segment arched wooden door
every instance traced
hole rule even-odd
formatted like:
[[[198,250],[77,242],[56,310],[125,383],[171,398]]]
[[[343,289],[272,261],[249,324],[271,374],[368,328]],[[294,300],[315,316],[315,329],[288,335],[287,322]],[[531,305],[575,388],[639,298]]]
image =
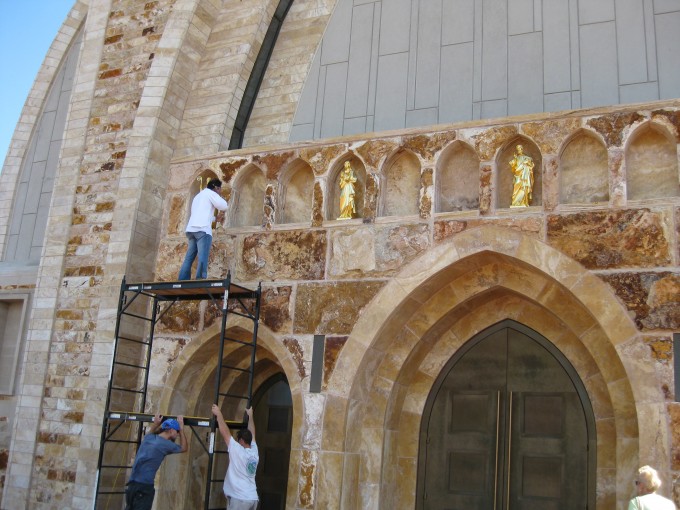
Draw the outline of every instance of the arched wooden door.
[[[512,321],[504,321],[484,331],[471,340],[450,360],[436,383],[424,409],[419,454],[417,508],[445,510],[563,510],[594,509],[595,441],[594,418],[590,403],[582,383],[571,365],[553,345],[535,332]]]

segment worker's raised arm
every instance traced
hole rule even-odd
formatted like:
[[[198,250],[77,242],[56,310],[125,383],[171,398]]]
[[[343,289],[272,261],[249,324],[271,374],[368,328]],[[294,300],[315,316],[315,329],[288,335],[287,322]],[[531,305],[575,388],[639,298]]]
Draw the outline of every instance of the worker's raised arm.
[[[247,429],[251,432],[252,436],[252,440],[255,441],[255,437],[256,435],[255,431],[255,427],[253,415],[253,411],[252,407],[246,408],[246,412],[248,416],[248,424]]]
[[[225,422],[220,407],[213,403],[212,410],[212,414],[216,417],[218,425],[219,430],[225,442],[229,445],[229,440],[231,436],[228,427]]]

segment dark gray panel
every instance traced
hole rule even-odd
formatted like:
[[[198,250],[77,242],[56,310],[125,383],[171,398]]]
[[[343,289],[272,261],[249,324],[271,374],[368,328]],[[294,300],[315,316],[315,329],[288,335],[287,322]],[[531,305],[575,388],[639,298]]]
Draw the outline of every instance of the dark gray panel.
[[[324,358],[325,342],[325,335],[314,335],[312,358],[312,363],[310,379],[310,387],[309,389],[310,393],[318,393],[321,391],[321,387],[323,371]]]

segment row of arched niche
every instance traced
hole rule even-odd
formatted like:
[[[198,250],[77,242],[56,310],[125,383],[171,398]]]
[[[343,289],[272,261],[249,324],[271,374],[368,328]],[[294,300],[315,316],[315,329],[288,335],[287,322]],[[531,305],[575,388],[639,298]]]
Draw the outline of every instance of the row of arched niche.
[[[274,224],[311,224],[315,176],[309,164],[298,158],[289,163],[279,174],[278,181],[272,185],[259,167],[252,163],[240,170],[231,182],[230,211],[225,226],[240,227],[263,225],[268,222],[266,211],[270,211]],[[367,177],[366,167],[356,154],[349,152],[336,159],[327,174],[316,178],[323,190],[323,220],[335,220],[339,213],[339,174],[345,162],[349,160],[356,176],[356,218],[362,218],[366,208],[373,206],[378,217],[420,215],[422,189],[428,182],[420,176],[424,166],[413,152],[402,148],[387,158],[376,176],[379,190],[374,206],[365,204]],[[677,145],[673,136],[663,127],[650,122],[641,126],[631,135],[624,151],[626,194],[628,201],[680,196]],[[581,128],[565,142],[559,152],[556,177],[559,182],[559,204],[607,204],[610,198],[610,157],[600,134]],[[433,169],[434,197],[434,213],[478,210],[480,205],[481,175],[479,158],[473,147],[464,141],[457,140],[450,143],[436,158]],[[505,143],[495,158],[495,190],[493,200],[497,209],[509,208],[511,199],[512,177],[509,164],[518,143],[524,147],[524,152],[533,158],[535,166],[535,183],[531,206],[542,206],[544,176],[541,152],[535,142],[524,136],[518,136]]]

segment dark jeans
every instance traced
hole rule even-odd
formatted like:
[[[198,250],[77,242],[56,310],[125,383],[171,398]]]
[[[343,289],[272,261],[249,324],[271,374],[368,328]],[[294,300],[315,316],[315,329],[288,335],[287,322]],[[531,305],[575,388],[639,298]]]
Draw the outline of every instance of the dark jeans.
[[[151,510],[155,494],[155,490],[153,485],[137,483],[137,482],[132,481],[127,484],[125,495],[126,506],[124,510]]]

